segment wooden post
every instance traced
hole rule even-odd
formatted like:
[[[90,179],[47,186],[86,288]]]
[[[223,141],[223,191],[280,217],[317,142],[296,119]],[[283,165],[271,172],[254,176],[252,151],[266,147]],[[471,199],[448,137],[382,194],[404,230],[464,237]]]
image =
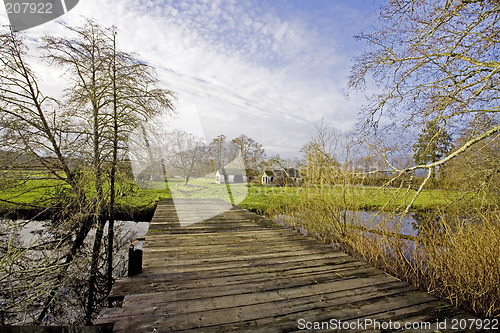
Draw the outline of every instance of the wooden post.
[[[138,237],[130,246],[129,251],[128,274],[129,278],[130,277],[134,276],[142,272],[142,242],[144,241],[144,237]]]

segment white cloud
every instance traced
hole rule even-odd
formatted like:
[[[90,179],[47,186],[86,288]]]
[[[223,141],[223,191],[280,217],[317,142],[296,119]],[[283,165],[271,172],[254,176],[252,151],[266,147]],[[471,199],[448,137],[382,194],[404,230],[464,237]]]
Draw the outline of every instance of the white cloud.
[[[300,148],[314,132],[314,123],[325,117],[342,129],[353,126],[360,101],[348,102],[340,92],[344,87],[350,59],[338,53],[339,41],[324,34],[320,27],[313,29],[298,17],[289,20],[280,17],[270,9],[271,4],[259,4],[248,1],[205,1],[143,0],[135,1],[85,0],[62,18],[70,25],[81,23],[81,16],[92,17],[105,26],[116,25],[120,31],[118,42],[120,47],[131,52],[135,52],[143,59],[155,66],[164,85],[178,93],[179,99],[178,106],[195,105],[199,112],[207,139],[222,133],[230,137],[246,134],[265,146],[269,155],[278,153],[284,156],[298,155]],[[55,34],[66,34],[58,23],[52,22],[29,30],[28,34],[35,36],[46,33]],[[55,81],[51,79],[51,90],[55,89]]]

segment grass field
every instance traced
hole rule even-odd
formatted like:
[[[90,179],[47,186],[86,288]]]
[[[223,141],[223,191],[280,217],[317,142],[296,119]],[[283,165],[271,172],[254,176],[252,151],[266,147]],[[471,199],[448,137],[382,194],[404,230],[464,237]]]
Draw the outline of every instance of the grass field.
[[[275,210],[288,205],[295,205],[305,198],[316,198],[319,194],[334,204],[353,210],[386,210],[403,209],[411,202],[416,190],[411,190],[371,186],[349,186],[344,193],[340,185],[336,186],[282,187],[240,184],[231,184],[230,188],[235,204],[259,213],[264,213]],[[227,187],[223,184],[217,184],[211,179],[191,179],[188,186],[184,186],[184,179],[168,179],[168,190],[165,182],[147,182],[140,187],[132,181],[120,182],[117,188],[118,193],[116,202],[119,210],[132,210],[151,209],[156,201],[161,198],[168,198],[172,196],[179,198],[217,198],[230,202]],[[47,175],[40,174],[38,178],[3,186],[0,191],[0,209],[5,211],[19,207],[26,209],[38,209],[54,205],[54,197],[65,195],[64,190],[69,188],[57,179],[47,179]],[[423,190],[418,197],[413,205],[413,210],[426,210],[445,207],[453,203],[467,204],[473,200],[473,196],[456,191],[432,190]],[[89,195],[92,196],[92,189],[88,189]]]

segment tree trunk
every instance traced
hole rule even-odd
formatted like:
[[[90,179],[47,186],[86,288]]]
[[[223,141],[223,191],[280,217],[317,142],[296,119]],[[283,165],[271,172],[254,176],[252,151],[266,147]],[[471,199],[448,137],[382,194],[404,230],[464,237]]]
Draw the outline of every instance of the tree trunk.
[[[92,325],[92,315],[94,308],[95,292],[96,290],[97,274],[99,257],[106,219],[101,215],[98,219],[95,237],[92,254],[90,271],[88,296],[87,299],[87,303],[85,321],[85,325]]]
[[[91,60],[92,75],[90,87],[91,91],[91,102],[93,110],[92,118],[93,122],[93,165],[95,176],[95,185],[96,193],[94,214],[97,224],[95,238],[92,253],[90,273],[88,285],[88,292],[85,321],[87,326],[92,324],[92,314],[94,307],[98,263],[104,228],[106,220],[103,214],[103,206],[104,202],[101,157],[101,137],[100,108],[98,104],[97,89],[97,77],[96,79],[97,70],[95,64],[96,59],[94,54],[96,46],[94,43]]]
[[[113,117],[113,144],[112,161],[110,175],[110,191],[109,214],[108,233],[107,256],[107,289],[108,295],[111,290],[113,282],[113,253],[114,231],[115,205],[115,193],[116,173],[118,158],[118,113],[116,81],[116,34],[114,34],[113,39]],[[111,307],[111,304],[107,305]]]
[[[229,178],[224,168],[222,167],[221,169],[223,174],[226,188],[227,191],[229,196],[230,202],[233,205],[231,206],[235,206],[234,198],[229,184]]]

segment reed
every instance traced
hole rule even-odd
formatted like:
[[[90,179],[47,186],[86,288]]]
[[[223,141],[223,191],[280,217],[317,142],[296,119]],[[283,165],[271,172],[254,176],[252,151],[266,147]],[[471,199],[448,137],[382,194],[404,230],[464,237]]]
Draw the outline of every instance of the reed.
[[[348,208],[344,199],[332,199],[328,191],[309,193],[302,191],[303,200],[295,200],[289,204],[276,207],[268,212],[271,216],[289,226],[333,245],[358,258],[366,260],[375,266],[393,275],[481,317],[500,317],[500,216],[497,209],[455,204],[428,213],[415,216],[416,225],[410,234],[403,234],[404,220],[405,216],[397,211],[380,213],[375,223],[364,220],[352,210],[352,196],[356,195],[351,186],[346,185],[345,192],[351,203]]]

